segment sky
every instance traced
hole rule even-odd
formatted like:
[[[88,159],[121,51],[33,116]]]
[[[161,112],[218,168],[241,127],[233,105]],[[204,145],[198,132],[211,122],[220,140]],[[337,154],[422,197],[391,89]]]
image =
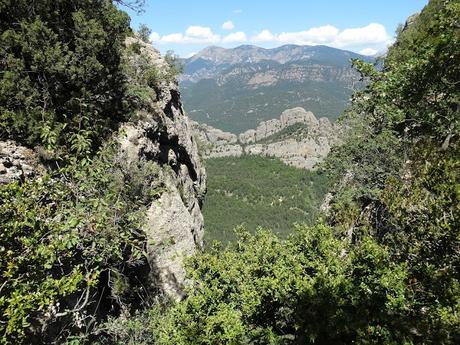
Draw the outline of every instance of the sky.
[[[419,11],[427,4],[429,0],[253,0],[236,0],[232,1],[214,0],[174,0],[170,1],[146,0],[144,11],[141,15],[128,10],[131,17],[131,25],[135,30],[142,24],[146,24],[152,31],[150,38],[153,45],[163,53],[171,49],[181,57],[189,57],[210,45],[231,48],[244,44],[251,44],[267,48],[271,48],[287,44],[310,45],[325,45],[369,55],[385,51],[387,46],[393,42],[397,25],[404,23],[407,17]]]

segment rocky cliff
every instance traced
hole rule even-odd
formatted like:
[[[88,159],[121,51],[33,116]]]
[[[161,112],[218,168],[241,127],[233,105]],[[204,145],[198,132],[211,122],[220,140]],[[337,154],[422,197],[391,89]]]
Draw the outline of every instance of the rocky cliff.
[[[184,113],[181,102],[177,82],[163,82],[157,89],[157,102],[153,104],[153,110],[141,116],[142,120],[137,123],[131,123],[124,125],[120,132],[121,154],[127,153],[128,159],[134,164],[140,160],[152,160],[161,168],[160,178],[164,185],[164,191],[158,199],[149,206],[147,213],[147,223],[145,227],[148,241],[148,250],[149,262],[157,284],[168,294],[175,297],[181,297],[185,280],[185,271],[182,264],[184,258],[193,254],[196,249],[201,247],[203,243],[203,218],[201,212],[201,204],[206,190],[206,173],[198,155],[197,146],[192,134],[192,129],[188,118]],[[149,45],[141,42],[141,52],[145,51],[152,64],[156,65],[159,69],[163,68],[164,61],[158,51],[154,49]]]
[[[340,126],[331,123],[327,118],[317,119],[313,113],[299,107],[284,111],[279,118],[261,122],[256,129],[249,130],[237,135],[214,128],[210,126],[193,122],[195,133],[201,144],[201,153],[204,158],[209,158],[231,156],[240,156],[244,154],[270,156],[278,157],[287,164],[306,169],[311,169],[328,154],[332,145],[338,141]]]
[[[155,87],[153,99],[147,110],[140,111],[137,115],[138,120],[121,125],[118,131],[113,134],[115,141],[119,143],[118,157],[129,167],[139,166],[146,161],[153,162],[159,172],[155,186],[161,186],[160,195],[147,207],[145,227],[146,246],[150,270],[150,281],[152,288],[157,289],[176,299],[182,297],[185,273],[182,263],[184,258],[194,253],[196,249],[201,247],[203,242],[203,218],[201,212],[201,204],[206,190],[206,174],[198,154],[196,142],[193,137],[189,121],[183,110],[177,82],[164,80]],[[0,183],[5,184],[16,180],[20,181],[42,175],[46,169],[39,161],[38,148],[26,148],[13,141],[0,141]],[[146,58],[148,63],[160,71],[165,68],[166,63],[157,50],[153,49],[151,45],[134,38],[128,38],[127,46],[136,44],[141,55]]]

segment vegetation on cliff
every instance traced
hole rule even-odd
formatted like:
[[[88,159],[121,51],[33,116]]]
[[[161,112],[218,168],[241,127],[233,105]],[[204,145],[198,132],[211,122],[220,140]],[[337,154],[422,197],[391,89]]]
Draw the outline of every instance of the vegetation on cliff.
[[[356,60],[355,65],[369,83],[366,89],[354,95],[352,105],[342,119],[350,128],[344,144],[335,150],[324,168],[338,179],[325,223],[312,226],[299,226],[287,241],[282,241],[268,231],[260,231],[253,236],[240,228],[238,241],[224,249],[218,248],[199,255],[189,262],[190,276],[193,282],[184,301],[162,310],[161,319],[158,310],[152,311],[150,318],[150,333],[154,340],[145,343],[168,344],[458,344],[460,340],[460,206],[459,90],[460,70],[460,3],[449,0],[432,0],[416,18],[400,32],[396,43],[390,49],[381,72],[372,66]]]
[[[145,255],[144,220],[146,207],[162,188],[157,165],[144,160],[132,165],[118,153],[118,145],[112,135],[122,122],[133,119],[140,110],[147,110],[157,97],[156,90],[159,83],[173,78],[176,69],[174,57],[169,58],[161,71],[149,64],[133,37],[131,46],[125,47],[126,38],[134,34],[129,26],[129,16],[108,0],[60,1],[0,1],[0,140],[14,140],[17,144],[33,148],[49,171],[38,179],[12,182],[0,187],[0,344],[59,343],[94,340],[97,325],[109,315],[119,315],[122,310],[140,309],[149,298],[144,286],[149,269]],[[115,2],[137,7],[142,1]]]
[[[190,284],[182,302],[163,301],[143,284],[141,271],[146,267],[141,228],[144,206],[157,195],[156,169],[147,163],[128,167],[125,159],[113,155],[114,145],[107,139],[120,122],[134,115],[134,109],[148,106],[148,97],[156,97],[155,85],[176,70],[173,58],[165,72],[146,65],[136,44],[122,50],[124,39],[129,34],[128,17],[107,0],[14,2],[8,0],[0,3],[0,122],[0,139],[14,139],[24,145],[44,146],[43,158],[55,170],[38,180],[15,182],[0,187],[0,342],[6,344],[54,343],[149,344],[177,345],[204,344],[460,344],[460,174],[460,108],[460,3],[454,0],[431,0],[422,13],[400,32],[380,71],[365,63],[356,61],[355,66],[369,82],[368,87],[354,95],[352,104],[342,119],[350,127],[343,145],[335,149],[322,169],[337,180],[325,219],[315,225],[298,225],[285,241],[268,230],[258,230],[254,235],[242,228],[237,229],[237,241],[224,248],[218,244],[188,261]]]

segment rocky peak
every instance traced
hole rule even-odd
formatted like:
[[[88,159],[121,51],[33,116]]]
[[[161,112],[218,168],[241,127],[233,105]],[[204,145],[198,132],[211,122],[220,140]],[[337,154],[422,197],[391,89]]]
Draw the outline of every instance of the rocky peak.
[[[240,142],[244,144],[254,143],[273,135],[290,126],[299,123],[311,128],[317,127],[319,123],[314,114],[300,107],[286,110],[281,114],[280,119],[274,119],[261,122],[255,130],[252,129],[240,134],[239,137]],[[329,121],[326,117],[322,121]]]
[[[295,108],[286,110],[281,114],[280,118],[281,126],[284,128],[292,125],[296,123],[303,123],[310,127],[317,126],[319,122],[318,121],[315,116],[311,111],[307,111],[299,106]],[[330,121],[326,118],[322,118],[323,120]]]

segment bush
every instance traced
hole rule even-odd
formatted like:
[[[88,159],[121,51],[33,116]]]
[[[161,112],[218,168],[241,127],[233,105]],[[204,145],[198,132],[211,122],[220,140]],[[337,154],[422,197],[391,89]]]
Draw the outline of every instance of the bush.
[[[0,304],[2,343],[34,343],[37,335],[44,342],[61,341],[71,334],[89,338],[96,323],[111,313],[115,315],[123,308],[141,308],[146,298],[142,283],[146,278],[144,270],[148,267],[145,258],[145,241],[142,229],[144,222],[144,209],[156,196],[155,191],[162,188],[158,181],[158,167],[152,162],[143,162],[139,167],[128,165],[114,155],[115,145],[106,145],[94,161],[81,166],[69,166],[53,176],[46,176],[40,181],[27,181],[23,184],[13,183],[0,187],[0,217],[2,224],[0,235],[0,265],[2,273],[0,280],[1,291]]]
[[[120,121],[127,120],[129,113],[123,102],[126,86],[121,64],[122,52],[125,38],[130,31],[128,15],[119,10],[109,0],[86,0],[73,3],[61,0],[52,2],[43,0],[32,2],[22,1],[3,1],[0,5],[1,20],[0,29],[0,119],[0,139],[11,138],[24,144],[32,146],[40,145],[50,149],[55,149],[58,153],[67,152],[78,155],[88,148],[93,154],[102,142]],[[71,146],[69,136],[80,142],[84,137],[85,143],[85,150],[80,150],[81,145]]]

